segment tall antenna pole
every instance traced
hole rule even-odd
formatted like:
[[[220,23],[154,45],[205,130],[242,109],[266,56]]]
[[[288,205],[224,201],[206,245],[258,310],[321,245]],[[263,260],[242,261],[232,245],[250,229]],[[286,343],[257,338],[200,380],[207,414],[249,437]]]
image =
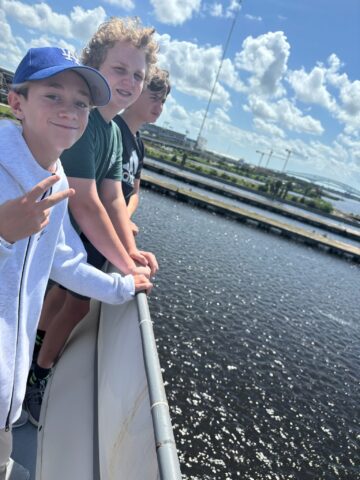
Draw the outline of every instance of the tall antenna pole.
[[[202,122],[198,135],[196,142],[196,148],[198,148],[201,141],[201,136],[209,110],[217,83],[225,57],[227,50],[235,25],[240,9],[240,4],[235,13],[229,33],[225,44],[222,57],[213,86],[211,92],[207,105],[205,113]]]
[[[292,152],[292,150],[288,149],[284,149],[286,150],[288,154],[283,167],[282,172],[284,172],[286,168],[289,158]]]

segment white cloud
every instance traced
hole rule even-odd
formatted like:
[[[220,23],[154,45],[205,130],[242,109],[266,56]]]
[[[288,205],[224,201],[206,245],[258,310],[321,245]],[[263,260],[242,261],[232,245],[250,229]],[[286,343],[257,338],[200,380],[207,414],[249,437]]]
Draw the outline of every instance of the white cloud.
[[[251,112],[254,116],[266,121],[277,121],[277,114],[273,105],[268,102],[262,98],[255,95],[250,95],[248,99],[248,104],[244,105],[243,109],[248,112]]]
[[[295,92],[296,98],[306,103],[313,104],[317,104],[327,109],[330,115],[344,125],[345,134],[358,135],[360,131],[360,81],[358,80],[351,82],[346,74],[338,71],[344,66],[336,54],[331,54],[327,61],[328,67],[320,63],[316,66],[308,74],[304,69],[293,71],[288,73],[287,79]],[[330,93],[331,88],[332,96]]]
[[[249,20],[254,21],[260,22],[262,21],[262,17],[258,16],[254,16],[249,14],[246,14],[245,17],[246,18]]]
[[[213,3],[209,8],[209,12],[211,16],[218,17],[222,17],[223,13],[223,7],[221,3]]]
[[[206,6],[205,5],[205,10],[209,12],[210,15],[215,17],[230,18],[234,16],[237,11],[241,9],[241,4],[236,0],[230,0],[228,7],[225,8],[223,4],[216,2],[210,5]]]
[[[229,18],[230,17],[234,16],[235,12],[236,12],[241,9],[241,3],[237,0],[230,0],[228,8],[226,10],[225,16]]]
[[[9,70],[13,71],[16,67],[21,59],[23,55],[20,47],[18,46],[16,38],[14,37],[10,26],[7,22],[4,12],[0,11],[0,30],[2,33],[2,41],[0,47],[0,65]]]
[[[344,84],[340,91],[340,98],[344,109],[347,114],[351,116],[355,116],[360,114],[360,81],[356,79],[353,83],[349,81]]]
[[[336,89],[338,95],[336,105],[331,111],[332,116],[344,124],[344,132],[349,135],[353,135],[359,138],[360,134],[360,80],[351,81],[346,73],[340,73],[340,69],[344,67],[344,65],[336,55],[332,53],[327,60],[329,67],[324,67],[326,80],[330,86]]]
[[[62,39],[50,36],[45,34],[40,37],[35,37],[37,38],[32,39],[30,43],[26,42],[22,39],[19,39],[19,43],[23,45],[24,50],[31,48],[50,46],[55,46],[67,49],[79,55],[79,53],[74,45]]]
[[[240,79],[234,65],[230,59],[224,59],[219,77],[219,80],[231,88],[238,92],[244,92],[247,90],[245,85]]]
[[[193,14],[199,12],[201,4],[201,0],[150,0],[150,2],[154,8],[154,12],[156,17],[159,22],[167,24],[176,25],[181,25],[186,21],[192,18]]]
[[[102,7],[98,7],[92,10],[85,10],[81,7],[75,6],[70,14],[72,38],[75,38],[84,42],[88,41],[97,29],[100,23],[104,22],[106,18],[106,12]]]
[[[308,115],[304,116],[300,109],[299,109],[287,99],[283,98],[274,103],[269,103],[266,100],[255,95],[250,95],[248,99],[248,104],[244,106],[244,110],[252,113],[257,118],[265,122],[275,123],[279,124],[284,128],[291,131],[315,135],[321,135],[324,131],[320,121],[317,120]]]
[[[276,105],[276,110],[278,118],[278,122],[290,130],[295,131],[299,133],[305,133],[315,135],[320,135],[324,132],[324,128],[322,127],[321,122],[315,119],[308,115],[303,116],[301,111],[287,99],[284,98],[278,101]]]
[[[215,117],[217,121],[219,121],[223,123],[229,123],[231,122],[231,118],[230,117],[224,110],[220,108],[216,108],[215,112],[214,113],[214,117]]]
[[[337,140],[342,145],[351,152],[352,156],[353,159],[359,162],[360,162],[360,140],[358,139],[354,139],[354,138],[343,133],[338,135]]]
[[[74,6],[69,16],[55,12],[45,3],[40,3],[29,5],[17,0],[1,0],[1,6],[6,15],[13,18],[21,24],[36,30],[47,32],[52,35],[57,35],[67,38],[73,38],[79,40],[87,40],[93,33],[99,24],[105,20],[106,16],[105,10],[100,6],[92,10],[86,10],[79,6]]]
[[[255,118],[253,122],[254,126],[256,129],[261,131],[270,136],[275,137],[280,137],[284,139],[285,135],[284,131],[280,128],[273,124],[264,122],[263,120],[259,118]]]
[[[250,77],[248,81],[250,88],[265,95],[279,96],[285,93],[281,81],[287,70],[287,63],[290,51],[290,46],[284,33],[280,31],[277,32],[269,32],[254,38],[250,36],[245,39],[242,45],[242,51],[237,53],[235,57],[235,64],[237,68],[244,70],[250,73]]]
[[[176,105],[169,112],[171,116],[177,120],[184,121],[184,120],[188,120],[189,116],[186,110],[180,105]]]
[[[135,8],[135,4],[133,0],[103,0],[107,3],[117,7],[122,8],[126,10],[131,10]]]
[[[210,47],[200,47],[194,43],[175,40],[171,40],[170,36],[166,34],[159,37],[160,47],[159,61],[162,66],[170,71],[171,80],[175,87],[179,91],[203,100],[208,100],[213,86],[220,63],[222,54],[222,50],[220,46]],[[214,94],[213,101],[221,104],[223,108],[228,109],[231,105],[229,92],[225,89],[221,83],[217,83]],[[227,80],[234,85],[234,87],[239,88],[241,82],[237,79],[234,71],[231,73],[231,68],[227,63],[225,67],[231,74],[231,77]]]
[[[330,110],[334,106],[334,102],[331,97],[331,96],[326,87],[326,71],[317,65],[308,75],[303,69],[289,72],[288,76],[288,80],[295,92],[297,98],[303,102],[308,103],[318,104]]]
[[[21,24],[35,29],[45,31],[49,30],[56,34],[61,32],[63,36],[67,37],[71,36],[70,20],[66,15],[54,13],[46,3],[40,3],[32,5],[29,5],[17,0],[2,0],[2,7],[7,16],[12,17]]]

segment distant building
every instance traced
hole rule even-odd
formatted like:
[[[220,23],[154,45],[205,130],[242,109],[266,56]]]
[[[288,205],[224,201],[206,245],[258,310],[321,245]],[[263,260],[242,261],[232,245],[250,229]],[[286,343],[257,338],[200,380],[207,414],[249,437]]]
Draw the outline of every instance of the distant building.
[[[196,141],[188,138],[186,135],[154,124],[147,124],[142,126],[140,130],[143,137],[156,142],[163,143],[176,147],[180,147],[186,149],[193,149],[196,143]]]
[[[14,74],[10,71],[0,67],[0,103],[7,103],[7,96],[9,89],[9,87],[12,83]]]

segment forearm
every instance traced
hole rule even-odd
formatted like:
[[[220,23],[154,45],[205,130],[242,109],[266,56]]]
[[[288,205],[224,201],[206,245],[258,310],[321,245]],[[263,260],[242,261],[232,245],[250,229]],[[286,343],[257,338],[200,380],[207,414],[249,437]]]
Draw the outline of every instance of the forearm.
[[[130,219],[136,210],[139,204],[139,195],[138,193],[134,193],[130,198],[127,207],[127,209],[128,213]]]
[[[86,263],[80,263],[70,271],[67,269],[53,269],[51,276],[52,280],[56,281],[70,290],[82,295],[110,304],[121,304],[131,299],[135,292],[135,287],[134,280],[132,275],[127,275],[123,277],[115,273],[111,274],[107,274]]]
[[[97,299],[104,302],[113,304],[122,303],[128,300],[134,293],[134,278],[130,275],[123,277],[119,275],[112,275],[110,276],[91,266],[86,263],[86,253],[82,243],[79,237],[73,229],[67,215],[63,222],[63,226],[60,231],[50,275],[50,278],[63,285],[69,289],[82,295]]]
[[[102,204],[96,205],[91,202],[87,205],[71,209],[73,216],[83,232],[92,244],[114,265],[126,274],[132,272],[135,267],[135,263],[131,258],[113,226],[112,221]]]
[[[124,200],[120,198],[111,201],[106,205],[107,211],[116,232],[118,236],[128,252],[132,252],[137,250],[136,244],[134,238],[130,225],[129,214],[127,210],[126,204]]]

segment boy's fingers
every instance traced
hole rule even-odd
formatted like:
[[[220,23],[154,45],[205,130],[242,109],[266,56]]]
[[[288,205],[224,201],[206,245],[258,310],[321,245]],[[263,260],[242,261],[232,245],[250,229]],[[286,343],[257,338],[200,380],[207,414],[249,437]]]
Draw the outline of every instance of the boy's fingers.
[[[28,192],[25,196],[29,201],[35,202],[45,192],[59,180],[61,178],[57,175],[53,175],[43,180],[36,185],[33,189]]]
[[[51,195],[40,202],[38,203],[41,210],[46,210],[50,208],[60,202],[74,195],[75,191],[75,190],[71,188],[57,193]]]

